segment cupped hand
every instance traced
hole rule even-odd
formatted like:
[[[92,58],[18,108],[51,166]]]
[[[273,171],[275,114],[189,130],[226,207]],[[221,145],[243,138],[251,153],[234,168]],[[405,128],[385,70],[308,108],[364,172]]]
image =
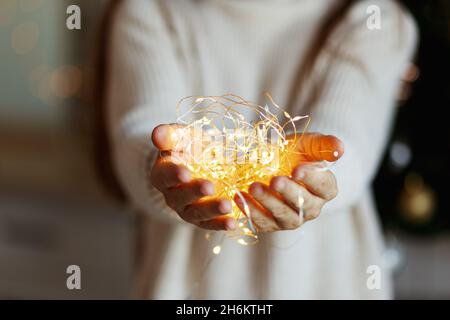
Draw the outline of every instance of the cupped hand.
[[[295,159],[291,160],[298,165],[293,169],[291,176],[279,176],[273,177],[269,185],[258,182],[253,183],[250,187],[248,193],[241,191],[242,195],[246,201],[252,222],[258,232],[271,232],[281,230],[289,230],[298,228],[305,222],[318,217],[323,206],[329,201],[336,197],[338,191],[336,179],[333,173],[320,165],[323,160],[333,162],[339,159],[344,151],[342,142],[334,136],[309,133],[302,136],[297,142]],[[245,213],[245,207],[240,197],[236,196],[235,201],[239,208]]]
[[[162,124],[154,129],[152,135],[152,140],[154,144],[161,152],[161,154],[154,164],[150,173],[150,178],[153,186],[163,193],[167,205],[175,211],[184,221],[205,229],[218,230],[233,230],[235,227],[234,219],[226,215],[232,212],[232,206],[231,201],[223,198],[214,197],[214,186],[212,182],[204,179],[192,179],[190,170],[183,165],[178,163],[173,156],[175,144],[174,135],[177,125]]]

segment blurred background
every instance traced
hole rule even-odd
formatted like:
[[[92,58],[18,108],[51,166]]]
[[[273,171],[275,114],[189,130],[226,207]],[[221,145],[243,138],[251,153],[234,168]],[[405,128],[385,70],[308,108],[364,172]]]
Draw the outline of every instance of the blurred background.
[[[132,289],[133,251],[136,221],[131,214],[101,187],[93,159],[93,111],[83,97],[93,71],[90,63],[95,35],[106,1],[72,0],[0,0],[0,298],[128,298]],[[450,131],[447,114],[450,103],[450,2],[446,0],[406,2],[419,24],[421,40],[415,67],[411,69],[410,80],[416,80],[400,98],[397,121],[393,135],[374,185],[377,203],[387,239],[386,262],[395,270],[396,298],[450,298],[450,221],[448,183],[450,176]],[[82,291],[71,291],[66,289],[66,267],[72,264],[80,265],[82,272]],[[82,12],[82,30],[66,29],[67,6],[77,4]]]
[[[103,1],[29,0],[0,0],[0,247],[0,298],[125,298],[130,296],[132,271],[134,222],[131,215],[104,192],[97,176],[92,154],[93,144],[91,113],[84,94],[90,75],[89,61],[96,29],[102,13]],[[73,264],[79,265],[82,272],[82,290],[69,291],[66,287],[66,267]],[[81,8],[82,30],[69,30],[66,26],[66,8],[74,3]]]

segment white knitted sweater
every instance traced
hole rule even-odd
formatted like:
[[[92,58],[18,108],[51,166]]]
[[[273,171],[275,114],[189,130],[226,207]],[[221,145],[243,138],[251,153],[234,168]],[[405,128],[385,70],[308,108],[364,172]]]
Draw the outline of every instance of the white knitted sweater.
[[[205,232],[183,222],[167,207],[161,195],[148,184],[148,161],[154,161],[157,153],[150,141],[151,130],[160,123],[172,123],[176,120],[175,105],[180,98],[191,95],[219,95],[232,92],[254,102],[262,102],[264,92],[269,91],[280,106],[286,103],[295,72],[314,36],[321,19],[337,1],[314,0],[128,0],[121,4],[112,32],[109,92],[109,126],[113,147],[113,156],[118,176],[134,207],[147,215],[147,236],[142,247],[146,258],[140,266],[138,284],[149,298],[184,298],[239,299],[390,298],[392,293],[389,271],[382,265],[383,242],[370,194],[370,186],[384,149],[395,110],[394,104],[401,77],[416,45],[417,32],[413,20],[391,0],[359,1],[331,36],[316,65],[315,74],[320,75],[324,68],[328,68],[327,76],[321,79],[324,89],[316,105],[312,106],[312,130],[338,136],[345,143],[345,154],[333,169],[338,180],[339,196],[325,206],[320,217],[296,230],[263,235],[258,245],[243,247],[228,238],[223,244],[221,253],[210,260],[214,240],[205,241]],[[373,3],[381,8],[381,30],[368,30],[366,8]],[[381,268],[381,289],[370,290],[367,286],[367,268],[374,264]],[[303,115],[299,107],[288,111],[294,115]]]

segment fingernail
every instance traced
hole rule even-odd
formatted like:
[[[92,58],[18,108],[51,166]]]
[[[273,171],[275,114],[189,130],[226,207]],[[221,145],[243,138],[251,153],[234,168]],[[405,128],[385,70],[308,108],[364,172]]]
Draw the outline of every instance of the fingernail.
[[[232,208],[231,209],[231,204],[230,202],[226,200],[221,200],[223,201],[220,201],[218,208],[221,213],[225,214],[230,213]]]
[[[294,174],[294,178],[297,180],[303,180],[305,177],[305,169],[303,168],[299,169],[297,169]]]
[[[263,190],[262,186],[258,183],[253,183],[250,187],[250,193],[253,195],[257,197],[262,195],[263,194]]]
[[[273,180],[272,186],[274,190],[278,191],[282,191],[285,187],[286,183],[285,184],[284,178],[282,178],[278,177]]]
[[[190,179],[190,173],[185,170],[181,170],[178,174],[177,176],[180,181],[184,183],[188,182]]]
[[[209,181],[202,184],[200,190],[201,194],[205,196],[212,195],[214,194],[214,185],[210,182]]]
[[[228,219],[225,224],[226,230],[234,230],[235,228],[235,221],[232,219]]]

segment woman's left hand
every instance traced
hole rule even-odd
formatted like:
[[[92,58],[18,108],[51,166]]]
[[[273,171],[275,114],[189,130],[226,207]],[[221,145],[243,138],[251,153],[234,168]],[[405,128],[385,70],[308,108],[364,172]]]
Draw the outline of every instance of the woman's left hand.
[[[297,150],[300,155],[294,160],[297,165],[292,172],[291,177],[283,176],[273,177],[269,186],[259,182],[253,183],[249,189],[249,193],[241,192],[247,203],[251,218],[257,232],[271,232],[281,230],[291,230],[300,227],[304,222],[317,218],[325,204],[337,196],[338,191],[336,178],[332,172],[324,168],[319,162],[325,160],[331,162],[338,160],[342,155],[344,151],[342,142],[337,137],[310,133],[303,136],[298,142]],[[245,214],[244,205],[237,195],[234,201]]]

